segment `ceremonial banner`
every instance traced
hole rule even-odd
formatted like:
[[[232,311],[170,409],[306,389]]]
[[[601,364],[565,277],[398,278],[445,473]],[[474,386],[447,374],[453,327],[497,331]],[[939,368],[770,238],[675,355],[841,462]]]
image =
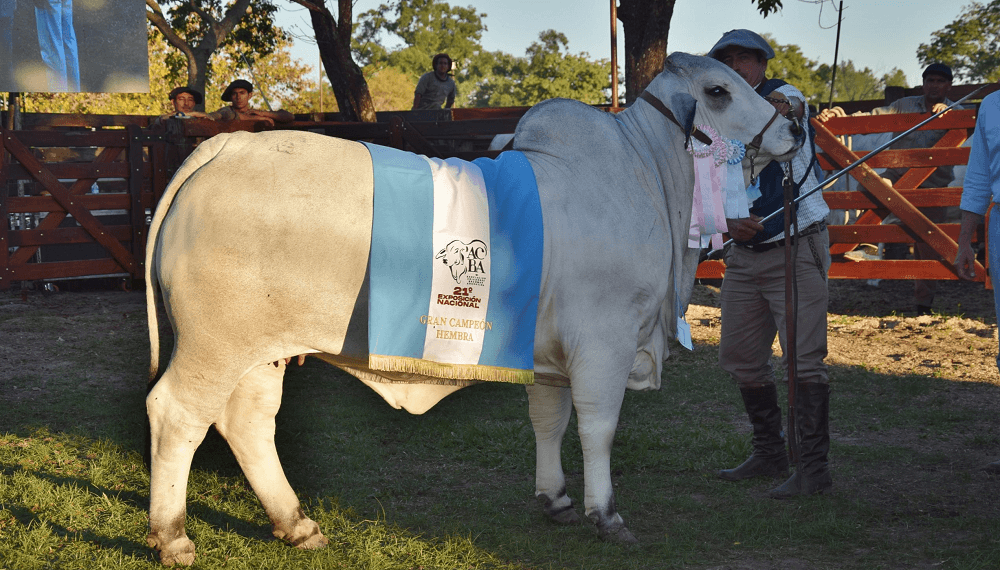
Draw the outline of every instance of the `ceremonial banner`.
[[[540,284],[543,237],[541,213],[533,171],[523,153],[507,151],[494,160],[435,159],[367,143],[373,161],[375,190],[370,269],[369,330],[369,366],[374,370],[406,372],[447,379],[466,379],[532,383],[534,334]]]

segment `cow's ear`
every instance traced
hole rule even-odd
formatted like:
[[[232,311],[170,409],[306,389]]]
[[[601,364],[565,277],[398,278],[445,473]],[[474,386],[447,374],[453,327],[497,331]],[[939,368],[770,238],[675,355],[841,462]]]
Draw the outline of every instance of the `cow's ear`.
[[[694,129],[693,125],[697,106],[697,100],[688,93],[680,92],[672,94],[671,101],[671,109],[677,119],[683,127],[685,134],[685,148],[688,145],[690,136]]]

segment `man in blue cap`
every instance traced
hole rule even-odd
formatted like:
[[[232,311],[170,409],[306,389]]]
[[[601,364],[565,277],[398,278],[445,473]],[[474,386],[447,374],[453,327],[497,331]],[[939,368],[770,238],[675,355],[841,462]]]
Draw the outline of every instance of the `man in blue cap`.
[[[792,180],[795,197],[818,186],[813,169],[816,151],[808,138],[789,164],[771,162],[759,173],[760,196],[751,204],[750,218],[727,220],[728,230],[735,243],[725,254],[726,269],[721,292],[721,325],[719,364],[738,384],[752,428],[753,454],[739,467],[719,471],[719,478],[734,481],[757,477],[787,477],[789,465],[773,368],[770,363],[774,338],[777,333],[785,361],[788,353],[785,323],[785,249],[791,246],[798,287],[796,313],[797,384],[795,393],[796,424],[801,460],[800,468],[780,486],[768,492],[770,496],[781,499],[824,492],[832,486],[827,457],[829,448],[829,390],[827,365],[827,273],[830,265],[829,240],[825,220],[829,210],[819,191],[799,202],[790,240],[785,240],[783,217],[779,215],[762,225],[760,220],[784,207],[783,181],[787,174]],[[768,62],[775,52],[764,38],[750,30],[738,29],[726,33],[707,54],[730,67],[787,118],[807,122],[809,117],[802,92],[782,80],[765,78]]]
[[[914,113],[935,113],[954,103],[948,97],[952,84],[953,75],[949,67],[941,63],[931,63],[923,72],[923,94],[900,98],[889,105],[873,109],[871,113],[857,112],[851,116]],[[890,148],[896,149],[931,148],[946,134],[947,130],[918,130],[893,144]],[[914,280],[914,303],[916,316],[930,314],[937,287],[935,280]],[[938,188],[947,187],[954,180],[953,165],[938,166],[918,187],[923,188]],[[931,246],[922,242],[915,245],[913,252],[915,259],[936,260],[940,258]],[[920,210],[931,222],[940,223],[946,221],[946,207],[925,207]],[[904,167],[885,170],[883,176],[894,186],[909,169]],[[831,117],[847,115],[840,106],[822,110],[817,119],[824,122]],[[891,247],[886,247],[886,257],[892,259],[903,258],[907,252],[893,253]],[[898,217],[890,214],[883,223],[899,223]],[[904,251],[909,249],[907,244],[888,244],[892,246],[903,246]],[[899,131],[892,136],[899,136]]]

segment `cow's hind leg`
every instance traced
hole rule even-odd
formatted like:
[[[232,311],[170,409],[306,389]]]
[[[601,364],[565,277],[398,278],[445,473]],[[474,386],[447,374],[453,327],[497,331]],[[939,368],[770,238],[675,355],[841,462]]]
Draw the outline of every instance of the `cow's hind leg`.
[[[284,363],[279,361],[278,366],[270,363],[257,366],[241,378],[216,426],[220,433],[228,442],[244,473],[264,507],[273,525],[273,534],[299,548],[308,549],[324,547],[328,541],[315,522],[305,515],[295,494],[284,475],[274,443],[275,418],[281,403]]]
[[[536,496],[548,517],[561,524],[575,524],[580,522],[580,518],[573,507],[572,501],[567,494],[564,474],[561,463],[561,445],[571,415],[572,405],[570,389],[536,384],[527,386],[529,401],[529,415],[534,429],[536,440]]]
[[[588,374],[579,374],[572,379],[573,404],[576,410],[584,462],[585,500],[586,515],[596,526],[601,540],[625,544],[633,544],[638,542],[617,511],[610,474],[610,457],[620,411],[626,387],[623,374],[616,374],[614,368],[609,366],[603,375],[597,367],[587,370]],[[610,378],[623,378],[619,385]]]
[[[194,406],[182,396],[188,393],[177,366],[172,363],[150,391],[146,400],[150,429],[150,531],[147,537],[149,546],[159,551],[161,562],[165,565],[181,564],[191,565],[195,557],[195,545],[185,534],[186,490],[191,464],[195,451],[204,438],[213,419],[212,404],[208,398],[201,398],[199,406]],[[224,402],[224,395],[215,404],[214,408],[219,410]]]

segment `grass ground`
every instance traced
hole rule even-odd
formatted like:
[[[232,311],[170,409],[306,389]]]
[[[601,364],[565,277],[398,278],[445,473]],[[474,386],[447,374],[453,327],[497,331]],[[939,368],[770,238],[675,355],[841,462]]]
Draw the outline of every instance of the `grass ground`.
[[[592,526],[558,527],[547,522],[533,499],[533,440],[523,388],[486,384],[459,391],[421,417],[392,409],[364,385],[316,360],[288,368],[276,439],[282,463],[308,514],[316,520],[332,543],[323,551],[301,552],[272,539],[266,516],[223,441],[213,432],[196,454],[189,486],[187,531],[199,549],[195,568],[396,568],[741,569],[1000,569],[1000,484],[978,468],[1000,452],[1000,424],[995,419],[1000,387],[988,383],[956,382],[931,376],[882,374],[863,364],[832,367],[835,390],[831,405],[833,494],[786,503],[763,498],[770,481],[722,482],[714,470],[738,464],[749,453],[748,431],[736,390],[715,365],[715,345],[705,342],[669,361],[662,391],[627,394],[611,461],[618,508],[642,544],[629,549],[600,543]],[[0,339],[24,334],[39,351],[35,367],[0,347],[0,569],[159,567],[145,542],[149,481],[141,460],[147,341],[139,294],[105,293],[82,298],[66,294],[40,299],[5,298],[0,307]],[[582,457],[573,424],[563,448],[570,496],[582,504]]]

